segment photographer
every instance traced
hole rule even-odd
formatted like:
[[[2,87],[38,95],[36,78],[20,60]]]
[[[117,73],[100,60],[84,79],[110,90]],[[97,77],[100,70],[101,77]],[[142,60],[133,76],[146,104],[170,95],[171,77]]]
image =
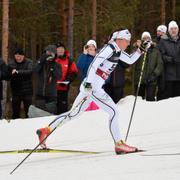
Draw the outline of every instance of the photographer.
[[[42,55],[38,62],[35,66],[35,69],[34,69],[37,76],[36,95],[35,106],[48,112],[55,114],[56,112],[56,103],[57,95],[56,86],[56,82],[59,77],[61,77],[61,73],[62,71],[60,65],[55,62],[56,56],[56,46],[54,45],[49,45],[45,48],[45,52]]]
[[[158,78],[161,74],[163,70],[163,64],[159,50],[157,49],[155,45],[152,41],[151,36],[149,32],[143,32],[141,39],[144,43],[148,43],[150,45],[148,48],[147,52],[147,56],[145,60],[145,64],[144,66],[142,78],[138,95],[147,100],[148,101],[155,101],[156,92],[157,84],[157,80]],[[135,92],[136,90],[139,82],[139,78],[141,73],[141,69],[144,57],[145,56],[141,56],[139,61],[136,62],[135,67],[134,78]]]

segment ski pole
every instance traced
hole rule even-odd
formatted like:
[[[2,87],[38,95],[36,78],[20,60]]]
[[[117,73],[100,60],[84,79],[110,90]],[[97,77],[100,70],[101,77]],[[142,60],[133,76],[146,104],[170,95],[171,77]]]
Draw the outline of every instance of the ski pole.
[[[132,111],[129,124],[128,127],[127,134],[126,132],[125,143],[127,140],[129,132],[133,117],[136,104],[137,98],[139,91],[142,79],[143,74],[144,72],[144,68],[147,55],[147,51],[145,51],[143,61],[142,63],[140,75],[137,88],[134,102]]]
[[[17,165],[10,173],[10,174],[14,174],[13,173],[21,164],[23,164],[24,161],[38,148],[42,143],[43,142],[58,128],[56,127],[59,127],[62,122],[71,114],[72,111],[73,113],[74,108],[75,109],[85,102],[88,98],[88,96],[85,96],[72,110],[66,115],[64,115],[64,118],[63,121],[60,122],[47,136],[40,142],[33,148],[35,149],[32,149],[32,151]],[[55,120],[61,117],[61,116],[63,117],[61,114],[60,116],[56,117]]]

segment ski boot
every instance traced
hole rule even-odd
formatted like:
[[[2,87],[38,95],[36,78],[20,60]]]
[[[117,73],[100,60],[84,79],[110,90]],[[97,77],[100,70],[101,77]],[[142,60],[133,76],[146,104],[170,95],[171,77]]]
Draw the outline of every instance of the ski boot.
[[[119,154],[123,154],[136,152],[139,150],[135,147],[133,147],[126,144],[121,140],[115,144],[115,151],[117,155]]]
[[[47,148],[45,141],[47,140],[43,140],[50,134],[51,130],[51,128],[50,127],[47,127],[39,129],[36,131],[37,136],[38,134],[39,142],[41,142],[40,146],[44,149],[48,149]]]

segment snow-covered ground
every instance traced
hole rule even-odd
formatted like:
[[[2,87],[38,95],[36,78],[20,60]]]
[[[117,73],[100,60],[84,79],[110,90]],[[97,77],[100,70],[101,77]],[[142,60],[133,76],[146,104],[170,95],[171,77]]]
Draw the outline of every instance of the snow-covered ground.
[[[148,102],[144,101],[140,98],[138,98],[134,115],[128,139],[128,144],[136,146],[141,149],[148,150],[145,152],[118,156],[114,154],[114,146],[108,128],[108,117],[106,113],[100,110],[83,113],[83,115],[59,128],[48,138],[47,143],[50,148],[66,149],[71,150],[96,151],[104,153],[99,154],[58,153],[51,154],[49,153],[34,153],[11,175],[9,174],[27,154],[0,154],[0,179],[3,180],[88,180],[163,180],[180,180],[180,97],[165,100],[158,102]],[[35,133],[37,128],[45,126],[54,119],[53,115],[49,117],[13,120],[9,123],[5,120],[0,121],[0,151],[8,150],[33,148],[37,145],[38,141]],[[120,101],[118,105],[120,113],[120,127],[123,138],[125,138],[134,100],[134,96],[128,96]]]

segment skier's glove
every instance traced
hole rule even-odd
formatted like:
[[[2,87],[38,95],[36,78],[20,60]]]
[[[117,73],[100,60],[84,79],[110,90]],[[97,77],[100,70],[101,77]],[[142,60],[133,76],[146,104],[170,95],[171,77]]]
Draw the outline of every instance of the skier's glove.
[[[85,91],[89,93],[93,90],[92,89],[91,83],[85,82],[84,81],[84,85],[83,83]]]

